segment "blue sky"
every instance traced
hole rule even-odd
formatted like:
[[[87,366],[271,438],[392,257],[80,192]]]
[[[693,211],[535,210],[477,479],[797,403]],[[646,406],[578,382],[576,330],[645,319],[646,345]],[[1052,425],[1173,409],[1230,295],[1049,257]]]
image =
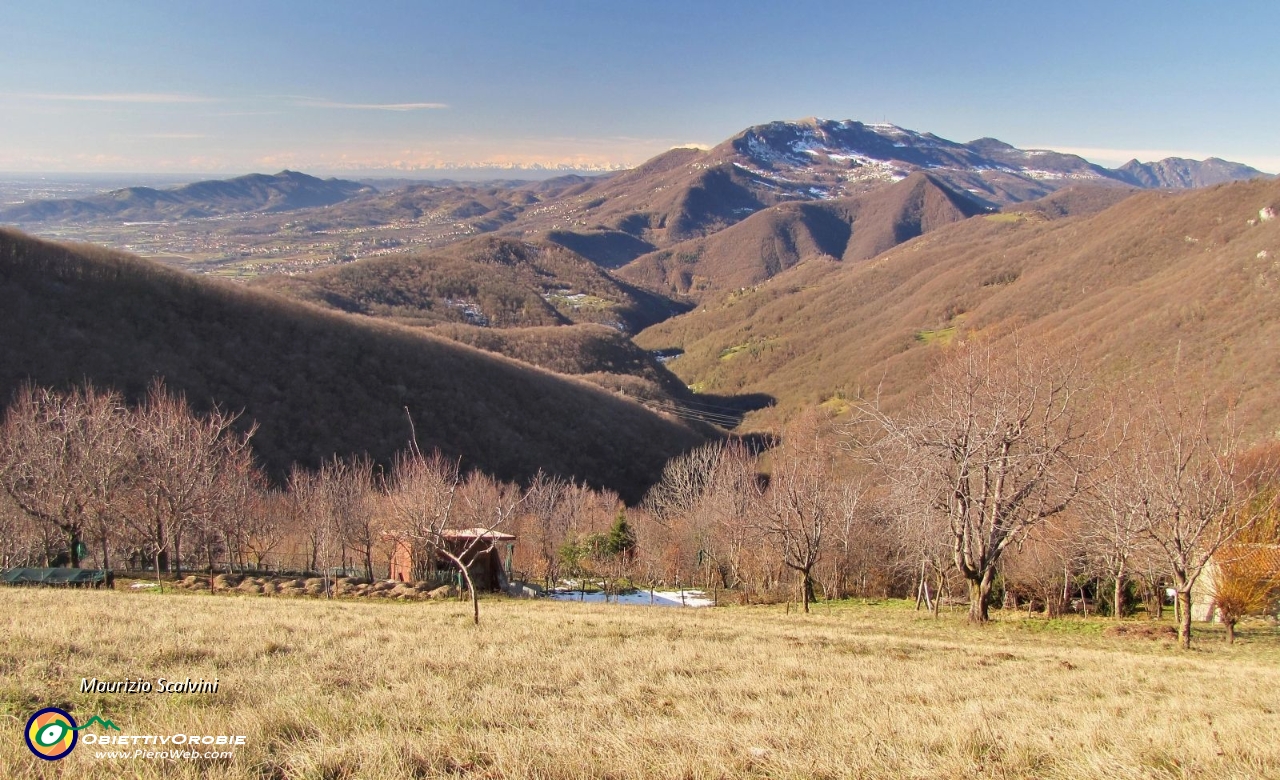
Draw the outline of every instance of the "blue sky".
[[[1280,172],[1280,95],[1272,50],[1280,22],[1280,3],[1163,3],[805,2],[417,2],[196,2],[12,0],[0,6],[0,170],[234,172],[298,169],[315,172],[429,168],[450,164],[632,165],[677,144],[715,144],[752,124],[811,116],[888,122],[962,141],[990,135],[1020,146],[1075,151],[1105,164],[1175,155],[1224,157]]]

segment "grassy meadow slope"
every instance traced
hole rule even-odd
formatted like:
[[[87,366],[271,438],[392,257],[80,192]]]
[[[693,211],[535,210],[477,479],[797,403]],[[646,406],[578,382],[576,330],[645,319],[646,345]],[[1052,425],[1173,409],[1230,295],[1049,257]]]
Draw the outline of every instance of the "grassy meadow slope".
[[[1208,637],[1187,654],[1164,642],[1104,634],[1105,621],[1074,619],[1051,621],[999,614],[989,627],[970,627],[959,612],[933,620],[899,602],[825,604],[809,615],[785,614],[781,606],[690,610],[493,599],[482,602],[480,628],[469,623],[469,606],[455,602],[379,603],[202,595],[2,589],[0,598],[0,776],[24,780],[60,774],[83,778],[376,778],[383,780],[442,777],[649,780],[653,778],[1117,778],[1254,780],[1280,777],[1279,638],[1274,627],[1252,626],[1233,647]],[[232,758],[172,761],[97,758],[85,742],[54,767],[31,756],[18,733],[29,714],[43,706],[64,706],[84,723],[93,713],[113,720],[125,734],[239,734],[247,738]],[[217,694],[158,695],[78,693],[81,677],[218,678]]]
[[[639,334],[636,341],[645,348],[683,348],[686,354],[668,365],[677,375],[706,393],[763,392],[778,398],[782,409],[867,394],[880,387],[888,401],[908,399],[951,340],[1018,329],[1026,334],[1080,345],[1086,359],[1108,379],[1127,375],[1171,377],[1175,360],[1182,360],[1187,380],[1240,393],[1240,420],[1259,434],[1280,430],[1280,408],[1274,404],[1280,376],[1280,220],[1259,221],[1259,209],[1280,204],[1280,183],[1263,180],[1177,194],[1154,192],[1137,193],[1096,214],[1052,220],[1039,211],[1009,212],[976,218],[936,230],[857,266],[810,262],[745,291],[734,292]]]
[[[215,402],[260,423],[255,448],[274,473],[281,474],[295,461],[314,466],[331,455],[366,452],[384,461],[410,441],[406,409],[413,415],[421,445],[462,456],[465,463],[508,479],[527,477],[539,468],[612,488],[633,500],[658,476],[667,457],[702,441],[692,430],[598,388],[410,328],[329,311],[273,295],[173,271],[135,257],[84,246],[67,247],[0,230],[0,393],[7,398],[22,381],[62,387],[86,380],[138,397],[155,375],[186,394],[199,409]]]

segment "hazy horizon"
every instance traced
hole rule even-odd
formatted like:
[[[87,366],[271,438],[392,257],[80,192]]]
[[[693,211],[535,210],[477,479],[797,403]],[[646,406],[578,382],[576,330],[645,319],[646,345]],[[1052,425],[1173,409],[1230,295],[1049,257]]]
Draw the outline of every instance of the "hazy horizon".
[[[0,71],[0,170],[16,172],[172,172],[207,175],[291,169],[346,176],[393,170],[397,176],[469,166],[598,170],[632,167],[675,145],[713,145],[753,124],[810,116],[890,123],[962,142],[989,135],[1018,146],[1074,152],[1106,166],[1171,156],[1226,159],[1280,172],[1272,135],[1280,110],[1265,96],[1274,92],[1266,47],[1249,43],[1280,21],[1278,6],[1240,2],[1186,10],[1155,2],[1019,8],[981,2],[952,7],[923,2],[889,7],[834,3],[754,5],[745,13],[714,2],[690,6],[659,0],[638,6],[568,3],[549,8],[504,2],[388,2],[369,7],[235,0],[206,6],[143,0],[123,9],[70,0],[0,8],[0,22],[11,34]]]
[[[540,164],[500,166],[464,163],[441,167],[408,169],[392,168],[352,168],[262,167],[254,169],[164,170],[0,170],[0,180],[15,181],[22,177],[37,177],[60,181],[89,183],[95,180],[118,182],[139,181],[141,186],[147,186],[147,181],[170,182],[176,185],[206,179],[223,179],[255,174],[272,174],[290,170],[321,178],[334,178],[356,180],[434,181],[447,180],[474,182],[509,180],[543,180],[565,175],[602,176],[627,170],[645,161],[630,166],[594,167],[545,166]],[[1144,163],[1151,163],[1172,157],[1199,160],[1215,157],[1250,165],[1268,174],[1276,174],[1277,170],[1254,165],[1246,160],[1177,150],[1129,150],[1148,153],[1123,156],[1096,153],[1121,150],[1098,150],[1083,148],[1030,146],[1022,148],[1043,149],[1077,155],[1095,164],[1114,169],[1134,159]]]

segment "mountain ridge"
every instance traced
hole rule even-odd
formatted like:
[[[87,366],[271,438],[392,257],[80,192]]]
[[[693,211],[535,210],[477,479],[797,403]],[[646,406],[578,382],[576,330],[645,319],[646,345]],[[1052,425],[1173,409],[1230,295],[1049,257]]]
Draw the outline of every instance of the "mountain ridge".
[[[992,209],[1043,198],[1061,189],[1082,184],[1116,187],[1148,187],[1152,177],[1096,165],[1077,155],[1041,149],[1023,150],[993,138],[980,138],[966,144],[884,123],[811,119],[795,121],[778,121],[750,127],[709,149],[677,148],[658,155],[635,168],[593,181],[571,195],[505,226],[502,230],[529,233],[558,231],[560,242],[579,247],[589,257],[611,268],[634,260],[649,251],[668,249],[683,241],[706,237],[736,224],[762,210],[788,202],[815,202],[859,195],[902,180],[920,171]],[[1212,161],[1186,161],[1184,182],[1265,177],[1260,171],[1233,162],[1221,166]]]
[[[941,226],[988,211],[986,207],[949,187],[929,172],[917,171],[900,181],[850,197],[817,201],[788,202],[762,210],[723,230],[706,237],[686,241],[641,257],[617,271],[620,277],[655,289],[697,298],[706,293],[755,285],[808,259],[823,258],[851,263],[867,260],[896,245]]]
[[[366,185],[334,178],[323,179],[286,169],[274,175],[256,173],[230,179],[200,181],[173,188],[129,187],[86,198],[36,201],[0,208],[0,222],[23,224],[50,222],[113,220],[130,221],[162,221],[210,217],[247,213],[270,213],[328,206],[375,191]]]
[[[1272,178],[1266,174],[1249,166],[1212,157],[1199,161],[1177,157],[1170,157],[1148,163],[1143,163],[1134,158],[1117,169],[1116,173],[1127,182],[1146,188],[1166,188],[1177,189],[1196,188],[1255,178]]]

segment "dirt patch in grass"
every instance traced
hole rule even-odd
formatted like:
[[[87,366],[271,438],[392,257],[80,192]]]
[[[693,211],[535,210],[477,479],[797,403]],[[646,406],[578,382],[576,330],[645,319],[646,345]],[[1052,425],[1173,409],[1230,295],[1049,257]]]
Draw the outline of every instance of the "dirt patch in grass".
[[[1177,631],[1172,625],[1146,622],[1138,623],[1118,623],[1103,630],[1103,637],[1115,637],[1150,640],[1164,640],[1171,641],[1177,639]]]

